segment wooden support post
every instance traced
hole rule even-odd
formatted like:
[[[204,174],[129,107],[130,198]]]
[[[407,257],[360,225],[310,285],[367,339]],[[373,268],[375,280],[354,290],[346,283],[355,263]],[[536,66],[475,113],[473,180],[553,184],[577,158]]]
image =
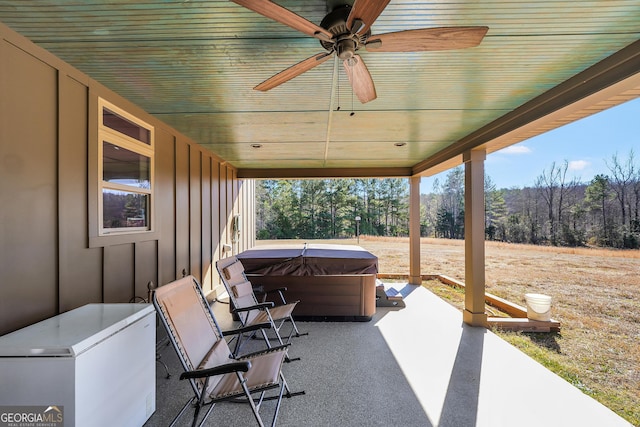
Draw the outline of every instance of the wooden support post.
[[[485,218],[484,193],[484,161],[487,153],[483,150],[469,150],[462,155],[465,165],[465,279],[466,286],[465,291],[465,309],[463,313],[463,322],[473,326],[487,326],[487,316],[485,312],[485,254],[484,250],[485,240],[485,231],[484,222]]]
[[[418,285],[422,284],[420,261],[420,184],[421,178],[418,176],[412,176],[410,179],[410,196],[409,219],[409,234],[410,253],[409,255],[410,260],[409,284]]]

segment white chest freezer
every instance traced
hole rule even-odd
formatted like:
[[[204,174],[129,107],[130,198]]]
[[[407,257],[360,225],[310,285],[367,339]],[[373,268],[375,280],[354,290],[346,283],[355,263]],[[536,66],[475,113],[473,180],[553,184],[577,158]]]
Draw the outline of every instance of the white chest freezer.
[[[156,324],[154,307],[149,304],[89,304],[0,337],[0,407],[13,406],[54,406],[61,408],[64,419],[64,426],[142,426],[155,410],[155,336]]]

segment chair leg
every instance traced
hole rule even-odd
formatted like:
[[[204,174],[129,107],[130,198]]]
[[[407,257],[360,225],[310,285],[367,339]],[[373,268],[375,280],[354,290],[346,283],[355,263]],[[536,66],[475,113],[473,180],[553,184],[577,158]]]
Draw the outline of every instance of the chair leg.
[[[264,329],[260,329],[260,331],[266,343],[268,348],[271,348],[271,345],[268,337],[265,330]],[[276,330],[276,335],[277,335],[279,340],[282,345],[282,341],[279,338],[280,338]]]
[[[295,336],[298,337],[302,336],[309,335],[308,332],[304,333],[300,333],[294,320],[292,316],[289,316],[288,318],[292,324],[293,329],[292,330],[292,334],[294,329],[295,331]]]
[[[274,331],[275,334],[279,343],[279,345],[284,345],[280,335],[279,330],[282,325],[282,323],[281,322],[279,326],[276,326],[276,323],[272,317],[268,310],[267,311],[267,315],[270,322],[273,327]]]
[[[229,344],[233,341],[235,340],[234,348],[232,352],[232,353],[236,358],[240,353],[241,349],[245,342],[247,340],[255,336],[255,332],[253,332],[250,337],[246,338],[245,339],[244,333],[241,333],[237,335],[230,341],[229,340]]]
[[[273,420],[271,426],[271,427],[275,427],[280,407],[282,400],[283,394],[285,387],[286,387],[288,392],[288,386],[286,386],[286,383],[282,374],[280,374],[280,375],[282,382],[279,392],[278,399],[274,413]]]
[[[289,395],[291,394],[287,381],[281,371],[279,375],[282,383],[282,385],[288,396]]]
[[[285,363],[289,363],[293,361],[298,361],[302,359],[300,357],[292,358],[291,358],[287,355],[285,359]],[[279,335],[281,327],[283,326],[287,319],[283,319],[276,330],[276,333],[278,336],[280,338],[280,335]],[[292,327],[289,334],[287,338],[287,344],[291,343],[291,339],[293,335],[294,329],[293,327]],[[300,334],[296,334],[297,337]],[[281,344],[282,340],[280,339]]]
[[[207,411],[199,425],[199,427],[202,427],[215,406],[215,403],[212,403],[210,407]],[[194,417],[194,424],[196,419]]]
[[[292,327],[289,334],[287,341],[289,344],[293,335],[294,331],[296,332],[296,336],[299,336],[299,334],[296,328],[294,323],[292,321]],[[284,319],[282,322],[281,326],[284,324],[287,319]]]
[[[192,423],[192,427],[196,427],[198,416],[201,409],[205,404],[205,390],[207,390],[208,384],[210,377],[207,377],[204,382],[202,386],[202,390],[197,394],[199,395],[197,399],[194,399],[196,407],[194,413],[194,417]],[[201,427],[204,423],[213,409],[216,403],[211,402],[210,406],[199,425]]]
[[[292,317],[293,316],[289,316],[281,320],[280,324],[277,329],[278,329],[278,333],[279,332],[281,328],[287,321],[291,322],[291,329],[287,338],[287,343],[291,343],[291,339],[294,335],[294,331],[295,333],[295,337],[298,337],[308,335],[308,333],[300,333],[295,322]]]
[[[192,422],[191,427],[196,427],[199,413],[201,408],[199,404],[195,407],[194,414]]]
[[[264,427],[263,421],[262,420],[259,414],[258,409],[251,395],[247,386],[246,387],[246,382],[238,373],[238,377],[250,405],[255,418],[259,426],[260,427]]]
[[[192,398],[190,399],[189,399],[180,411],[172,421],[170,425],[170,427],[173,427],[181,416],[186,410],[190,405],[192,405],[195,399],[196,398]]]

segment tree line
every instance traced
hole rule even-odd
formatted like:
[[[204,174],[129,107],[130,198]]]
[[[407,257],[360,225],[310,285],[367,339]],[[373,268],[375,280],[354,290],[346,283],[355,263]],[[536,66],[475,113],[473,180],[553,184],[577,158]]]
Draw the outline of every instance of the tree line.
[[[533,185],[525,188],[497,189],[489,176],[485,176],[485,230],[487,239],[510,242],[567,246],[593,245],[620,248],[640,248],[640,170],[632,149],[626,158],[615,155],[605,161],[610,173],[597,175],[588,184],[568,177],[568,161],[559,164],[552,162],[536,179]],[[270,180],[260,181],[257,187],[257,239],[294,239],[315,238],[322,239],[352,237],[357,233],[369,235],[407,236],[409,231],[408,218],[409,184],[407,179],[390,178],[386,179],[358,179]],[[464,168],[451,169],[443,178],[435,180],[432,193],[421,195],[421,236],[459,239],[464,237]]]
[[[356,234],[403,236],[408,235],[408,183],[406,179],[390,178],[388,179],[321,179],[299,180],[264,180],[259,182],[256,189],[257,239],[328,239],[352,237]]]

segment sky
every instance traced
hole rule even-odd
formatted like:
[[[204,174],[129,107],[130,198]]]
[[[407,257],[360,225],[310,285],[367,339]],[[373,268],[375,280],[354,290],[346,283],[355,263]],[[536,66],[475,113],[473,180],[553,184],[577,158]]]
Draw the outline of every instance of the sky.
[[[560,167],[568,160],[567,180],[576,178],[587,184],[597,174],[611,174],[605,162],[611,163],[612,156],[617,154],[619,161],[626,161],[632,148],[636,164],[640,163],[640,98],[638,98],[519,143],[488,155],[485,164],[485,171],[498,189],[507,188],[533,186],[537,177],[549,170],[553,162]],[[421,179],[421,194],[433,192],[433,182],[437,177],[442,181],[449,171],[437,175]]]

